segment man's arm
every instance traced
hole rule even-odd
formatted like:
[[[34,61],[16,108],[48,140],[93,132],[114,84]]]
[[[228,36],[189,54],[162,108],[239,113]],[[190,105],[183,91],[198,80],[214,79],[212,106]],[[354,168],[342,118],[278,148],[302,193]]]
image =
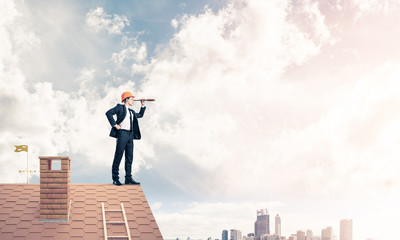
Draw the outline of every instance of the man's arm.
[[[115,127],[117,124],[114,119],[113,115],[117,114],[118,110],[117,111],[118,107],[118,104],[117,106],[109,110],[105,113],[109,122],[112,127]]]
[[[139,118],[143,117],[146,107],[144,105],[144,100],[141,100],[141,105],[142,105],[139,113],[135,113],[135,115],[138,119]]]

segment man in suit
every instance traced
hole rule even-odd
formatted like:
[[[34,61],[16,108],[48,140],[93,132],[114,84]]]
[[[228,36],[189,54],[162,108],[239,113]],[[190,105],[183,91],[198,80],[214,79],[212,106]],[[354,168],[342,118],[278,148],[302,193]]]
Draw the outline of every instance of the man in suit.
[[[133,106],[134,100],[134,96],[129,92],[124,92],[121,96],[121,100],[122,104],[118,104],[113,108],[107,111],[106,114],[108,120],[112,128],[110,132],[110,136],[116,138],[116,147],[112,167],[112,174],[113,184],[118,186],[122,185],[119,179],[119,168],[123,153],[125,152],[125,184],[141,184],[132,179],[132,174],[133,150],[134,146],[133,141],[135,139],[139,140],[141,137],[140,131],[137,119],[143,117],[146,108],[142,99],[141,104],[141,108],[139,113],[137,113],[128,107]],[[115,122],[114,115],[117,117]]]

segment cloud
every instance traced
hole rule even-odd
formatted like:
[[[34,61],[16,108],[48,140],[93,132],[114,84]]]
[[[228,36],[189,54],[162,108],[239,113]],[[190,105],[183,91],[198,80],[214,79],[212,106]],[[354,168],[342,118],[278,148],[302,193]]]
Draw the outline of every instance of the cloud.
[[[140,63],[147,59],[147,50],[146,45],[147,44],[143,43],[139,46],[130,46],[127,48],[122,50],[118,53],[114,53],[112,56],[111,60],[115,62],[118,66],[120,66],[126,61],[133,60]]]
[[[331,77],[326,72],[321,76],[307,76],[303,79],[287,78],[286,72],[295,67],[308,71],[320,71],[316,69],[308,69],[307,63],[332,50],[340,36],[330,34],[335,24],[326,22],[318,2],[308,1],[298,6],[252,1],[245,4],[232,3],[217,13],[208,10],[197,16],[184,16],[179,21],[179,27],[170,44],[151,64],[140,94],[154,96],[160,100],[154,107],[150,123],[145,128],[152,133],[148,144],[153,145],[157,152],[167,146],[177,152],[180,158],[201,170],[189,178],[204,180],[197,183],[193,180],[194,185],[183,185],[178,175],[165,176],[188,191],[208,191],[212,193],[246,191],[250,194],[254,189],[245,187],[256,182],[259,187],[270,190],[260,195],[275,193],[289,195],[297,191],[315,195],[347,192],[368,194],[369,187],[382,190],[380,183],[395,178],[390,169],[383,170],[388,174],[386,180],[372,170],[377,167],[375,160],[385,151],[393,153],[394,149],[375,144],[378,139],[388,137],[380,127],[383,121],[396,121],[397,117],[389,117],[389,111],[381,112],[380,107],[387,104],[387,95],[392,96],[394,106],[397,93],[390,94],[395,88],[396,67],[387,67],[383,65],[365,75],[359,72],[356,79],[346,76],[341,89],[326,89],[318,83],[325,77]],[[368,142],[368,149],[356,147],[360,141]],[[375,113],[369,124],[363,115]],[[377,88],[383,75],[387,84]],[[337,72],[337,78],[347,71],[345,67]],[[304,22],[295,21],[299,11]],[[367,125],[354,133],[362,121]],[[172,172],[175,166],[163,168],[167,172]],[[272,185],[268,183],[278,179],[280,184]],[[157,165],[160,160],[153,158],[153,165]],[[391,157],[387,156],[388,166],[392,163]],[[268,180],[264,182],[258,182],[260,178]],[[358,174],[351,174],[356,168]],[[365,181],[367,175],[371,181]]]
[[[126,16],[121,16],[116,14],[112,15],[107,15],[103,8],[99,7],[95,8],[97,9],[93,9],[88,12],[86,16],[86,22],[87,26],[95,32],[98,32],[102,30],[106,30],[107,31],[109,35],[114,34],[122,34],[122,31],[125,27],[130,25],[129,21]]]
[[[214,193],[244,187],[265,174],[263,170],[278,160],[270,159],[268,147],[275,138],[280,136],[281,130],[291,123],[287,120],[302,114],[298,109],[308,105],[312,98],[297,99],[307,95],[294,84],[282,81],[279,77],[285,69],[293,64],[300,64],[318,53],[322,45],[330,43],[329,32],[322,20],[308,27],[316,34],[309,38],[295,23],[286,21],[289,13],[285,12],[288,6],[281,3],[264,3],[252,1],[246,4],[238,5],[232,4],[217,13],[207,10],[198,16],[185,16],[180,19],[180,28],[170,42],[170,46],[153,61],[146,77],[148,81],[143,84],[143,94],[154,96],[160,99],[151,115],[158,120],[149,123],[149,131],[153,132],[150,141],[157,148],[158,144],[168,146],[178,152],[184,159],[207,173],[203,182],[191,187],[187,186],[187,192],[192,189],[209,190]],[[304,10],[322,19],[315,7],[309,7]],[[236,178],[244,174],[245,180],[232,185]],[[180,184],[180,178],[172,179],[175,184]],[[191,175],[195,179],[203,179],[203,175],[199,176]],[[308,121],[307,117],[302,121]]]
[[[360,19],[363,16],[376,12],[381,12],[385,14],[389,13],[389,12],[398,10],[400,5],[397,1],[388,0],[384,1],[368,0],[354,0],[349,3],[353,5],[353,6],[359,9],[359,10],[356,15],[356,19]]]

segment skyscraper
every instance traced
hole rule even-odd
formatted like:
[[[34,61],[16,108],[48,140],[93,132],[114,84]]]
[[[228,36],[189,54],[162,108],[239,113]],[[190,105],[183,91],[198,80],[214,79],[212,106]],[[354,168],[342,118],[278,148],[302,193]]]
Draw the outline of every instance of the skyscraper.
[[[327,227],[323,229],[322,228],[321,236],[321,240],[331,240],[335,239],[333,237],[333,230],[331,226],[329,226]]]
[[[281,219],[278,213],[275,218],[275,234],[279,236],[281,236]]]
[[[340,222],[340,240],[352,240],[352,220],[348,219],[342,219]]]
[[[227,230],[223,230],[222,233],[222,240],[228,240],[228,231]]]
[[[300,230],[298,230],[297,233],[297,240],[306,240],[306,236],[304,231]]]
[[[232,229],[230,231],[230,236],[231,234],[230,240],[242,240],[242,234],[240,230]]]
[[[268,209],[259,209],[261,210],[257,210],[257,219],[255,223],[255,234],[256,238],[259,238],[261,235],[266,234],[270,234],[269,221],[269,214],[267,210]]]
[[[313,240],[313,234],[312,230],[308,229],[306,232],[306,240]]]

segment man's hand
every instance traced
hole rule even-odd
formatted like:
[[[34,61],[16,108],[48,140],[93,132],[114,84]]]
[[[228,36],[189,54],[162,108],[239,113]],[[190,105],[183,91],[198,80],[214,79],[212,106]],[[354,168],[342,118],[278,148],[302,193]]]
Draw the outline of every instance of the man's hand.
[[[141,104],[143,108],[144,105],[144,100],[141,100]]]
[[[121,126],[120,128],[120,125],[115,125],[114,127],[118,130],[120,130]]]

